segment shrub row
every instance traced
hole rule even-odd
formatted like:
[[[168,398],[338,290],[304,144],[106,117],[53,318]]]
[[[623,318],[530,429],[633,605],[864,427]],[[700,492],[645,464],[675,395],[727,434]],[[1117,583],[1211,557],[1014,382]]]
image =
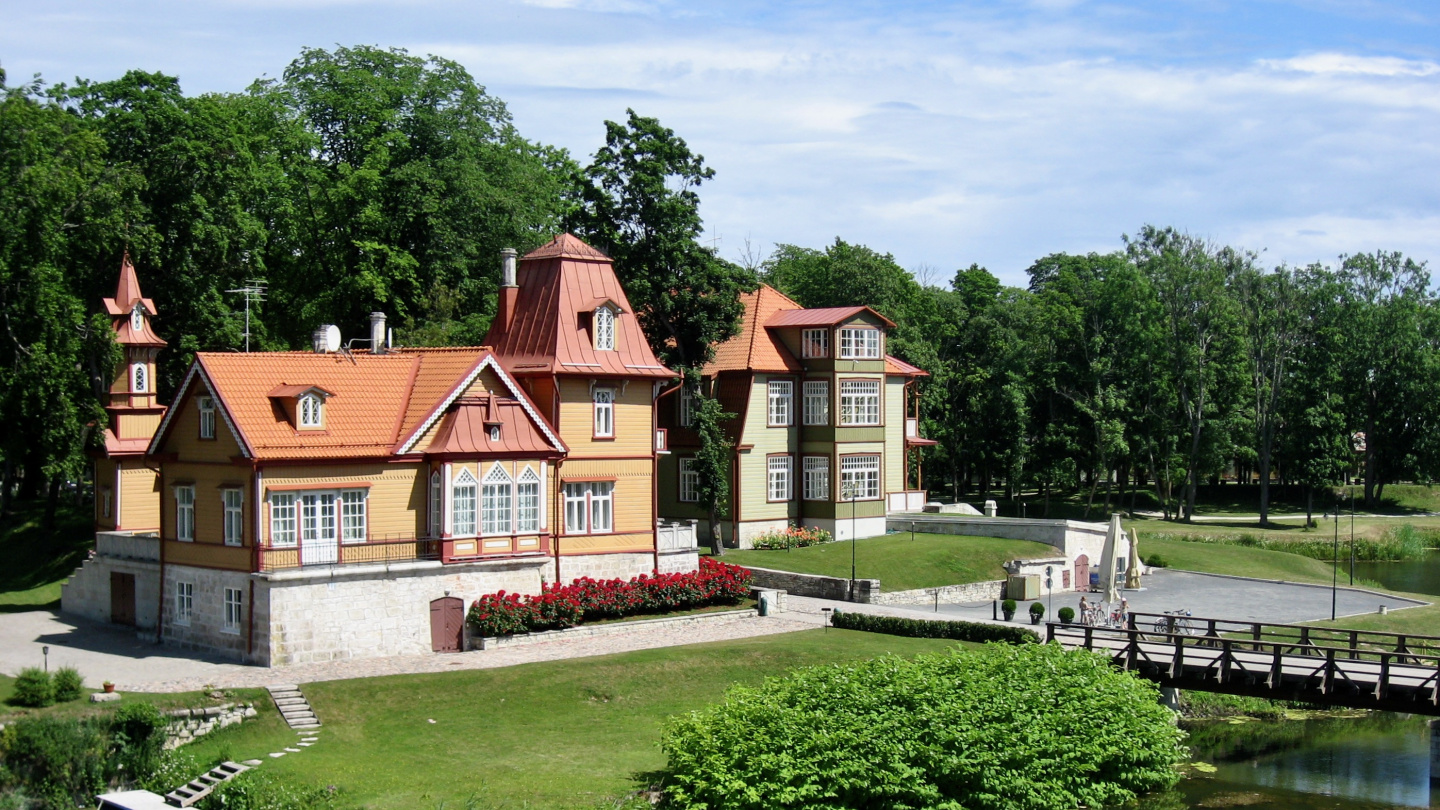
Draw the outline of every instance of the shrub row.
[[[1021,627],[994,625],[962,621],[924,620],[838,611],[833,614],[832,625],[839,628],[911,637],[947,639],[974,642],[1002,642],[1014,644],[1023,644],[1040,641],[1037,633]]]
[[[18,673],[10,700],[13,705],[36,708],[48,706],[58,702],[67,702],[79,699],[83,693],[83,678],[75,667],[60,667],[53,675],[39,668],[27,668]]]
[[[995,645],[903,659],[891,655],[855,664],[811,667],[753,686],[733,686],[719,705],[671,719],[662,742],[671,775],[667,785],[667,807],[677,810],[769,810],[776,808],[942,808],[976,810],[1052,810],[1062,808],[1118,806],[1178,781],[1175,765],[1184,759],[1183,733],[1157,699],[1159,687],[1112,668],[1103,657],[1044,644]]]
[[[693,573],[644,575],[627,580],[600,580],[580,578],[568,585],[544,584],[539,595],[522,595],[503,591],[482,596],[471,605],[466,619],[473,633],[485,637],[509,635],[570,627],[589,621],[717,605],[737,604],[748,595],[751,575],[747,569],[702,557],[699,570]]]
[[[752,548],[759,550],[779,550],[805,547],[833,542],[834,538],[830,532],[820,528],[796,527],[792,526],[785,529],[768,531],[752,540]]]

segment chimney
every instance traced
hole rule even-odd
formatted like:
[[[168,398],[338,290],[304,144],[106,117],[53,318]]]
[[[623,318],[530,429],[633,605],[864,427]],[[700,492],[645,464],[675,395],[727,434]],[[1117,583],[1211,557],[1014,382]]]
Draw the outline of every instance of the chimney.
[[[513,315],[518,295],[518,287],[516,277],[517,250],[511,248],[506,248],[501,250],[502,268],[502,285],[500,290],[496,316],[500,333],[507,331],[513,320]]]
[[[386,353],[386,316],[384,312],[371,312],[369,316],[370,326],[370,341],[372,355],[382,355]]]

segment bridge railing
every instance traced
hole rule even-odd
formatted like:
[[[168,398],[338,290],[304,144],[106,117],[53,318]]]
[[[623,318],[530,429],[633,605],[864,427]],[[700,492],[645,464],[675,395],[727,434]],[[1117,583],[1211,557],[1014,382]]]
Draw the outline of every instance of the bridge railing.
[[[1440,636],[1356,630],[1295,624],[1272,623],[1174,616],[1170,614],[1135,612],[1130,614],[1129,624],[1132,628],[1152,633],[1162,629],[1176,629],[1187,626],[1189,634],[1209,638],[1226,638],[1271,644],[1291,644],[1300,655],[1307,648],[1336,648],[1353,660],[1379,660],[1379,654],[1392,653],[1398,656],[1440,656]]]

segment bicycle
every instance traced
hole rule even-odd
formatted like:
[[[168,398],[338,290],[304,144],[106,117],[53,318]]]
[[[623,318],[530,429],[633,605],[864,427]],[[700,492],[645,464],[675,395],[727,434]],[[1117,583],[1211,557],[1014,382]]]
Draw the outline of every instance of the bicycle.
[[[1164,618],[1157,619],[1153,626],[1154,633],[1162,633],[1184,635],[1198,635],[1199,631],[1190,620],[1192,613],[1187,609],[1164,611]]]

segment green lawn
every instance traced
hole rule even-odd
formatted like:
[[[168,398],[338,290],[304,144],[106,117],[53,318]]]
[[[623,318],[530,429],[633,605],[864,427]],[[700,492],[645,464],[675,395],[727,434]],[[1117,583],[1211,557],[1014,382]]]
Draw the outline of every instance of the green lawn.
[[[855,548],[857,578],[879,578],[883,591],[897,591],[1000,579],[1004,578],[1003,562],[1015,559],[1053,556],[1056,552],[1050,545],[1036,542],[991,538],[916,533],[912,542],[909,532],[859,540]],[[852,542],[844,541],[799,549],[726,551],[723,560],[734,564],[845,578],[851,575]]]
[[[0,568],[0,614],[59,606],[60,586],[84,560],[86,552],[93,546],[94,536],[89,510],[63,505],[57,510],[55,529],[47,534],[42,528],[43,502],[16,504],[0,526],[0,558],[6,561]]]
[[[307,781],[339,786],[345,802],[371,808],[461,807],[470,795],[480,793],[494,806],[536,808],[586,807],[643,787],[666,762],[658,745],[665,718],[716,702],[731,683],[754,683],[794,667],[874,657],[886,653],[909,655],[949,648],[955,643],[830,629],[493,669],[307,684],[303,689],[324,725],[317,746],[275,761],[264,755],[297,738],[272,712],[187,748],[202,757],[263,758],[266,769]]]
[[[1159,553],[1168,567],[1192,571],[1269,579],[1330,584],[1333,574],[1332,567],[1320,561],[1289,553],[1236,546],[1194,542],[1152,536],[1148,537],[1142,531],[1138,547],[1143,558]]]

